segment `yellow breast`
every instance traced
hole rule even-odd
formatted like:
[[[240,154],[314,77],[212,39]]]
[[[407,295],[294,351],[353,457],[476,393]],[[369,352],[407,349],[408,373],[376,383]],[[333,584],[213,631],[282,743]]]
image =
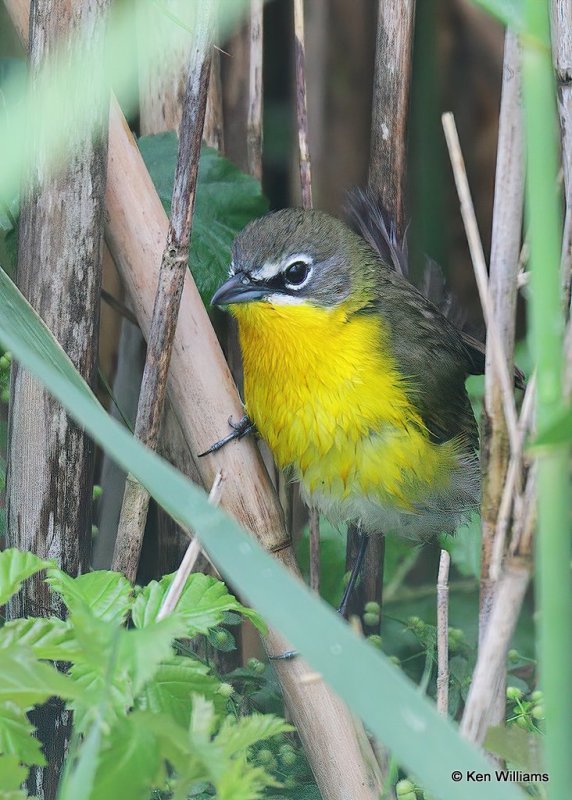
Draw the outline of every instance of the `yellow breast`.
[[[309,495],[329,496],[339,500],[357,495],[407,511],[429,493],[446,487],[456,458],[455,446],[432,445],[421,417],[406,395],[406,378],[399,375],[388,348],[388,333],[379,315],[349,315],[343,306],[329,310],[306,305],[276,305],[266,302],[233,305],[230,310],[237,317],[244,367],[245,407],[281,468],[291,467]]]

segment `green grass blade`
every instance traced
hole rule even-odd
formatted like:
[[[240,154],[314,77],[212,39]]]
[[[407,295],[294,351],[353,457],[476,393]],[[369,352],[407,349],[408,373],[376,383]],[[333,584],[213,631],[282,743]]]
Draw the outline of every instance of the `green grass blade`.
[[[531,289],[530,293],[531,347],[537,366],[537,421],[540,430],[559,420],[563,411],[562,378],[563,319],[560,292],[561,207],[556,189],[558,169],[555,84],[549,42],[549,0],[525,0],[525,22],[529,35],[523,38],[523,93],[526,129],[527,167],[526,203],[530,249]],[[572,695],[569,684],[569,675],[572,662],[572,543],[570,517],[569,447],[538,453],[538,493],[537,588],[539,603],[539,645],[541,680],[545,698],[546,724],[546,764],[550,777],[549,796],[555,800],[569,796],[572,785],[572,760],[569,755],[572,738]]]
[[[442,800],[459,800],[459,786],[450,779],[452,770],[490,772],[490,765],[483,755],[459,737],[453,725],[439,716],[435,708],[390,661],[359,637],[324,603],[316,598],[267,553],[233,520],[221,510],[210,505],[204,492],[155,454],[148,450],[107,414],[47,329],[4,272],[0,270],[0,341],[20,363],[36,376],[86,430],[121,466],[139,479],[162,507],[184,526],[192,528],[219,569],[270,624],[278,628],[363,720],[374,735],[389,747],[399,762],[415,774],[426,789]],[[522,800],[523,795],[516,786],[498,783],[490,787],[487,796],[496,800]],[[461,793],[464,800],[483,800],[482,788],[477,784],[463,782]]]

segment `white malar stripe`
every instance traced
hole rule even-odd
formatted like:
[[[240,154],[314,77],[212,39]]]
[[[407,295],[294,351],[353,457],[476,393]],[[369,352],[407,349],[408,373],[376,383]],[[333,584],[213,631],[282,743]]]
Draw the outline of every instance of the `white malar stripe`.
[[[267,296],[266,300],[273,305],[278,306],[301,305],[305,304],[307,302],[305,298],[299,297],[278,293],[274,293]]]

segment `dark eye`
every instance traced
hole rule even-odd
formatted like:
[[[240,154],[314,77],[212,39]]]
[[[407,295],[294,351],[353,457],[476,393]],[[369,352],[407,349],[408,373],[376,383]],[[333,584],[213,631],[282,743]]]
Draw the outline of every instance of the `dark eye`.
[[[309,267],[304,261],[296,261],[289,266],[284,272],[285,281],[292,286],[299,286],[305,282],[309,273]]]

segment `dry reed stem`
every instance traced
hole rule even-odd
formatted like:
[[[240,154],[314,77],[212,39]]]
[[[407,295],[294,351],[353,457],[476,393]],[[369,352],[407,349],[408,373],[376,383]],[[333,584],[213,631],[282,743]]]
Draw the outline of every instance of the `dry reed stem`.
[[[167,378],[180,303],[187,268],[194,203],[211,65],[214,22],[214,3],[210,0],[199,6],[193,49],[185,94],[179,138],[179,150],[173,191],[171,220],[161,264],[135,426],[135,435],[148,447],[156,450],[167,387]],[[147,490],[130,475],[127,479],[114,553],[112,568],[123,572],[131,581],[135,580],[143,538],[149,499]]]
[[[317,593],[319,593],[320,581],[320,537],[319,516],[318,512],[315,508],[311,508],[309,512],[309,533],[310,555],[310,574],[309,579],[310,588]]]
[[[384,206],[393,216],[399,238],[404,235],[406,227],[405,202],[406,189],[407,123],[411,78],[413,35],[415,12],[415,0],[379,0],[374,75],[369,176],[368,183],[379,195]]]
[[[251,0],[250,8],[249,45],[249,75],[247,121],[247,152],[248,172],[260,181],[262,177],[263,115],[263,0]]]
[[[518,276],[520,264],[521,232],[524,195],[524,156],[519,43],[516,33],[506,29],[496,169],[489,284],[492,309],[505,349],[509,374],[513,367],[513,359]],[[481,444],[482,484],[481,517],[482,539],[480,617],[480,637],[484,634],[504,549],[505,533],[509,522],[513,496],[521,473],[520,466],[524,434],[520,436],[518,449],[510,455],[507,430],[503,409],[502,390],[494,364],[493,340],[488,336],[486,350],[485,385],[483,416],[483,435]],[[510,493],[507,493],[507,471],[510,459],[512,467]]]
[[[509,373],[501,335],[497,325],[489,292],[488,283],[487,268],[467,178],[464,162],[453,115],[448,112],[442,115],[442,121],[461,207],[461,211],[470,250],[482,308],[487,328],[487,340],[491,340],[491,352],[494,365],[499,377],[502,395],[503,406],[512,452],[518,452],[518,433],[517,418],[513,392],[513,382]]]
[[[161,607],[157,615],[157,621],[165,618],[174,611],[182,594],[188,578],[193,571],[195,565],[198,558],[201,553],[201,546],[197,537],[193,537],[191,541],[173,580]],[[208,497],[208,502],[217,507],[221,498],[224,479],[222,469],[218,471]]]
[[[293,0],[294,6],[294,41],[296,88],[296,109],[298,136],[300,181],[302,205],[303,209],[311,209],[313,205],[312,197],[311,164],[308,143],[308,130],[305,67],[304,13],[304,0]]]
[[[224,153],[224,139],[223,106],[221,76],[220,51],[215,47],[212,52],[211,57],[211,71],[209,83],[203,137],[207,145],[214,148],[220,153]]]
[[[448,713],[448,690],[449,686],[448,641],[449,579],[450,554],[445,550],[441,550],[437,584],[437,695],[436,699],[438,712],[446,717]]]

